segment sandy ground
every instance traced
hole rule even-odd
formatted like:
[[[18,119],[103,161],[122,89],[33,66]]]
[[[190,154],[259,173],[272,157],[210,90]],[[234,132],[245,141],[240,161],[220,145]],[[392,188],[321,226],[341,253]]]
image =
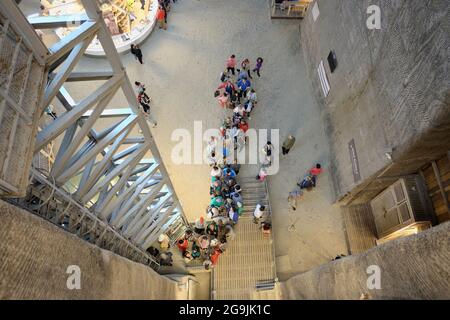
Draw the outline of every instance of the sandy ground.
[[[141,67],[130,54],[123,56],[123,62],[132,81],[138,80],[145,83],[153,100],[153,113],[159,124],[158,128],[152,130],[179,198],[189,219],[193,220],[204,213],[209,197],[209,167],[205,165],[175,165],[171,160],[171,152],[176,143],[170,139],[174,129],[183,128],[193,132],[194,121],[202,121],[203,129],[219,127],[223,113],[212,96],[227,58],[232,52],[240,59],[248,56],[253,63],[260,55],[265,61],[261,79],[254,81],[260,102],[252,116],[251,125],[256,128],[279,129],[281,141],[289,134],[296,136],[297,142],[289,155],[281,160],[281,167],[278,174],[269,178],[270,198],[272,206],[278,271],[280,280],[284,280],[293,275],[329,261],[338,254],[347,252],[339,208],[333,206],[330,176],[328,171],[329,147],[323,128],[320,109],[313,96],[311,85],[307,77],[302,54],[298,21],[271,21],[269,17],[269,0],[207,0],[179,0],[169,15],[168,30],[155,30],[142,46],[145,64]],[[290,210],[286,200],[289,192],[293,190],[299,178],[317,161],[325,167],[316,190],[306,194],[296,211]],[[104,60],[84,57],[79,70],[107,67]],[[258,170],[254,165],[243,170],[243,174],[252,175]],[[83,94],[83,87],[71,91],[75,96]]]

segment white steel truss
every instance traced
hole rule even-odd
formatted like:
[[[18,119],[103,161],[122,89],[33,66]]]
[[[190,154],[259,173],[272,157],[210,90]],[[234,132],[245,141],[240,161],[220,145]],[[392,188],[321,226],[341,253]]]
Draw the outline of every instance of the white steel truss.
[[[32,169],[32,174],[39,187],[28,194],[28,208],[39,214],[46,205],[52,208],[44,214],[49,215],[53,222],[72,228],[74,232],[102,246],[140,262],[150,261],[154,265],[158,265],[145,252],[161,233],[171,230],[175,232],[189,225],[186,219],[146,120],[137,102],[133,88],[102,17],[97,1],[82,0],[86,15],[33,18],[30,24],[20,12],[13,0],[5,0],[1,4],[2,13],[21,27],[21,33],[27,43],[39,43],[37,55],[48,72],[47,82],[42,93],[39,114],[43,114],[46,107],[53,103],[59,103],[67,110],[50,123],[41,120],[35,143],[35,153],[38,157],[49,145],[54,146],[56,156],[47,171],[37,168]],[[86,49],[94,39],[98,39],[103,47],[112,70],[91,70],[87,72],[77,72],[76,68]],[[30,31],[32,27],[43,29],[51,29],[74,24],[74,20],[80,25],[50,48],[44,48],[36,33]],[[91,84],[104,81],[96,90],[77,100],[69,94],[68,83],[87,81]],[[121,91],[129,106],[121,109],[109,108],[116,94]],[[107,244],[108,237],[116,242]],[[64,211],[58,210],[63,202]],[[88,219],[89,223],[83,223],[84,219]],[[126,250],[116,248],[126,246]],[[70,212],[77,216],[68,216]]]

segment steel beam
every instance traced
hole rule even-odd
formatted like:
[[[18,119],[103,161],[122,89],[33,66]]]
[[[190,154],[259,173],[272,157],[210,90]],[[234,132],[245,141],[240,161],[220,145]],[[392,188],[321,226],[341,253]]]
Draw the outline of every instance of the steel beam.
[[[35,151],[37,152],[58,136],[72,124],[77,121],[87,110],[91,108],[97,103],[113,92],[117,84],[123,81],[123,74],[121,75],[116,75],[91,94],[84,99],[71,110],[65,113],[59,117],[38,134]]]
[[[87,21],[88,19],[87,15],[83,14],[70,14],[72,15],[49,16],[34,16],[28,18],[28,22],[36,29],[55,29],[63,27],[73,27],[81,24]]]
[[[109,172],[91,188],[87,194],[83,196],[81,200],[83,203],[87,203],[91,199],[115,178],[119,176],[122,171],[134,160],[131,156],[127,161],[120,165],[115,167]],[[147,145],[142,145],[140,149],[135,152],[137,157],[139,157],[146,152]]]
[[[62,172],[60,176],[56,177],[57,181],[62,181],[70,179],[74,175],[91,159],[97,156],[100,152],[104,150],[107,145],[113,140],[120,137],[122,133],[129,130],[135,125],[136,121],[136,116],[131,116],[121,123],[106,137],[97,142],[93,148],[88,151],[79,159],[67,169]]]
[[[122,109],[108,109],[101,113],[100,117],[103,118],[121,117],[125,117],[135,113],[134,112],[131,108],[124,108]],[[83,118],[90,117],[93,111],[91,110],[89,111],[87,111],[83,116]]]
[[[73,31],[63,38],[58,42],[52,46],[49,50],[51,54],[47,59],[47,64],[52,65],[61,58],[68,53],[78,44],[85,41],[87,39],[92,39],[98,31],[99,27],[99,22],[92,20],[90,20],[85,22],[78,28]],[[89,45],[91,41],[87,44]]]

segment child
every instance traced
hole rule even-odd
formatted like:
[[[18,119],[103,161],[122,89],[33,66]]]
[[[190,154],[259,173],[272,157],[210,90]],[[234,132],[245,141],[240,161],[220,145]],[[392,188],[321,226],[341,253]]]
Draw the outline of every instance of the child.
[[[260,76],[260,71],[262,67],[263,62],[263,58],[259,57],[258,56],[255,68],[254,67],[253,72],[256,72],[258,76],[259,78]]]

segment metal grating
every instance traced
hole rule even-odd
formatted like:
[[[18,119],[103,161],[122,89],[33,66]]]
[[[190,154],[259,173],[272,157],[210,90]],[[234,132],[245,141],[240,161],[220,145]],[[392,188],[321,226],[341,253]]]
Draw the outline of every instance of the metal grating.
[[[39,64],[33,52],[25,44],[19,33],[4,16],[0,14],[0,155],[0,196],[21,196],[25,195],[34,146],[34,139],[32,138],[37,130],[37,126],[40,113],[39,103],[42,90],[45,67]]]

